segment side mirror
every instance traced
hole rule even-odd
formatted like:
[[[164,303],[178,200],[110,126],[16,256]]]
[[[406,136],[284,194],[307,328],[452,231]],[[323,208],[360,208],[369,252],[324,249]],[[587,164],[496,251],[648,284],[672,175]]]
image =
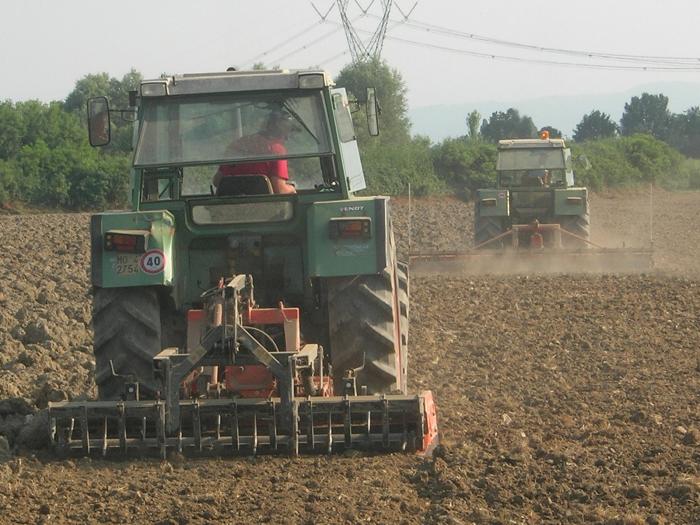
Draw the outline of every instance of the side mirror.
[[[367,88],[367,99],[366,105],[368,129],[370,136],[379,136],[379,128],[378,117],[380,110],[376,95],[375,88]]]
[[[588,158],[585,154],[581,154],[576,157],[576,163],[580,165],[584,170],[590,170],[592,166]]]
[[[108,145],[111,140],[111,132],[109,103],[106,97],[95,97],[89,99],[87,103],[88,127],[90,145],[95,147]]]

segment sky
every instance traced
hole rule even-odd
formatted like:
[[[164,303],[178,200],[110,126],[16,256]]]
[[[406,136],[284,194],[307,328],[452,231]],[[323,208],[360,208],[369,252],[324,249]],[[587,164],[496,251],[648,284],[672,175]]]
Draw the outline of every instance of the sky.
[[[571,95],[616,92],[655,82],[700,82],[700,39],[697,32],[700,4],[697,0],[589,0],[585,2],[519,1],[418,0],[407,21],[401,16],[413,7],[416,0],[395,0],[381,56],[403,75],[411,108],[485,100],[514,101],[551,95]],[[64,100],[79,79],[87,74],[105,72],[119,79],[133,67],[147,78],[176,73],[218,71],[230,66],[247,67],[255,61],[291,69],[320,65],[335,75],[351,59],[336,5],[322,22],[309,0],[146,0],[125,0],[106,2],[99,0],[3,0],[0,21],[0,100]],[[534,46],[602,53],[671,57],[698,57],[692,71],[610,70],[532,63],[539,60],[639,67],[638,61],[613,62],[587,56],[557,54],[465,38],[465,33]],[[361,37],[376,29],[383,0],[349,0],[348,13]],[[471,56],[463,52],[523,58],[529,62]],[[325,13],[334,0],[312,0],[319,11]],[[367,15],[361,16],[360,6],[368,8]],[[460,33],[459,37],[445,34],[445,30]]]

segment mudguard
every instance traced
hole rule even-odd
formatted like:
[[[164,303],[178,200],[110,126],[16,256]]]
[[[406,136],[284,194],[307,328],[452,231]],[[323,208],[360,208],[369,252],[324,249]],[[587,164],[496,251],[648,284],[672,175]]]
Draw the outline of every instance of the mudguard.
[[[354,199],[347,201],[318,202],[311,205],[307,212],[307,232],[308,244],[307,261],[310,277],[333,277],[374,274],[381,273],[387,266],[389,259],[389,234],[388,196],[363,199]],[[338,234],[344,223],[364,220],[367,230],[353,235]]]
[[[94,286],[109,288],[157,285],[172,285],[174,272],[174,243],[175,223],[173,215],[165,210],[144,212],[112,212],[93,215],[91,219],[91,279]],[[135,241],[127,250],[111,241],[116,236],[120,236]]]
[[[588,196],[586,188],[569,188],[565,189],[554,189],[554,216],[573,216],[584,215],[588,210]]]
[[[475,208],[476,217],[506,217],[510,215],[509,192],[507,189],[480,189],[476,191]]]

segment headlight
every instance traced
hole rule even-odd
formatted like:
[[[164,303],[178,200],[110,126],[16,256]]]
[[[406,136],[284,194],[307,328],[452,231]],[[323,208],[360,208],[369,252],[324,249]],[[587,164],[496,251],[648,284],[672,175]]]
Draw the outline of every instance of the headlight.
[[[315,73],[313,74],[307,74],[299,75],[299,89],[319,89],[325,87],[325,77],[323,73]]]
[[[167,86],[165,81],[160,81],[156,82],[149,82],[141,84],[141,97],[150,97],[163,96],[167,95]]]

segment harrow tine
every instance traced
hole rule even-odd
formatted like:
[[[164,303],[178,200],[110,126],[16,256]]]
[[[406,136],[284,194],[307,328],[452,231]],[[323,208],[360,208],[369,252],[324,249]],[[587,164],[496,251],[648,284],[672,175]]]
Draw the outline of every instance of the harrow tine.
[[[258,427],[258,414],[257,407],[254,411],[253,425],[254,429],[254,446],[253,455],[257,455],[258,448],[259,444]]]
[[[167,446],[166,444],[167,440],[166,429],[165,431],[166,421],[165,406],[161,404],[156,405],[157,417],[157,430],[156,428],[157,441],[159,445],[161,459],[165,460],[167,457]]]
[[[197,399],[192,406],[193,408],[192,417],[193,433],[195,445],[196,449],[201,452],[202,450],[201,418],[198,399]]]
[[[332,410],[328,410],[328,423],[327,446],[327,453],[330,455],[332,452],[333,439],[332,426]]]
[[[49,421],[49,434],[50,440],[51,442],[55,442],[57,437],[57,427],[55,418],[50,418]]]
[[[311,450],[315,450],[315,441],[314,424],[313,403],[309,397],[308,406],[308,413],[309,421],[307,433],[307,446],[311,446]]]
[[[299,453],[299,407],[298,402],[294,401],[292,403],[291,426],[291,439],[290,454],[296,457]]]
[[[276,451],[278,446],[277,439],[277,427],[275,407],[274,403],[272,401],[268,401],[268,406],[270,410],[271,414],[271,420],[269,424],[270,442],[272,449]]]
[[[408,438],[408,433],[406,416],[406,412],[404,409],[402,412],[402,417],[403,433],[401,449],[403,451],[405,451],[407,446]]]
[[[237,405],[234,405],[232,420],[232,444],[235,445],[236,451],[239,452],[241,447],[240,440],[239,426],[238,411]]]
[[[84,450],[86,454],[90,454],[90,445],[88,424],[87,411],[87,407],[83,407],[80,417],[81,437]]]
[[[101,452],[103,457],[106,457],[107,451],[107,439],[108,435],[107,430],[108,432],[107,425],[107,417],[103,417],[103,426],[102,441]]]
[[[371,441],[371,409],[368,409],[367,412],[366,423],[365,436],[367,444],[369,445]]]
[[[122,453],[126,455],[127,451],[127,445],[126,418],[125,407],[123,403],[119,403],[117,407],[117,412],[119,417],[118,428],[118,435],[120,444],[120,448],[122,451]]]
[[[345,448],[351,448],[352,444],[352,415],[350,401],[346,395],[343,402],[343,406],[345,410],[345,437]]]
[[[382,436],[383,444],[384,448],[389,448],[390,443],[389,442],[390,425],[389,418],[389,403],[385,395],[382,395],[383,412],[382,423]]]

